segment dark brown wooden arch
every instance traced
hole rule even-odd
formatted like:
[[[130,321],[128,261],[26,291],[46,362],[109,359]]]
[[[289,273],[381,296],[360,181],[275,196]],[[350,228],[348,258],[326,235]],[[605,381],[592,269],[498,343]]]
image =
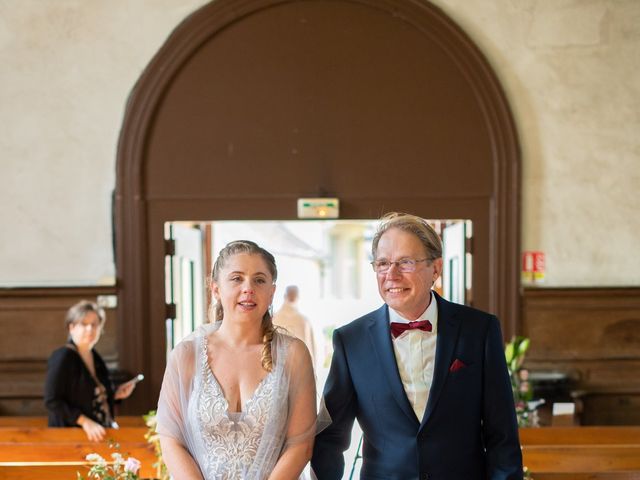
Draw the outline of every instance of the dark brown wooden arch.
[[[474,223],[474,305],[499,314],[507,336],[514,332],[518,315],[519,279],[519,149],[516,131],[506,98],[488,62],[467,35],[440,10],[429,3],[406,0],[218,0],[193,13],[172,34],[144,72],[129,99],[118,150],[116,200],[116,253],[120,307],[119,350],[122,369],[145,372],[147,379],[128,411],[142,411],[155,405],[165,363],[163,225],[167,220],[296,219],[296,199],[303,196],[339,196],[342,218],[375,218],[389,210],[409,211],[430,218],[470,218]]]

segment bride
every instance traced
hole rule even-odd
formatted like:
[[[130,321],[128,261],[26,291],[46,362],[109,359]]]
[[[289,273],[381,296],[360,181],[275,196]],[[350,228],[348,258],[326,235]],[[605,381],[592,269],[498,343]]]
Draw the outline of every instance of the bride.
[[[310,355],[303,342],[273,328],[270,311],[277,274],[275,260],[269,252],[250,241],[234,241],[223,248],[213,267],[211,291],[216,302],[213,308],[216,322],[201,327],[177,345],[170,355],[164,377],[158,405],[157,424],[164,460],[173,479],[233,480],[298,479],[311,456],[316,425],[316,404],[315,382]]]

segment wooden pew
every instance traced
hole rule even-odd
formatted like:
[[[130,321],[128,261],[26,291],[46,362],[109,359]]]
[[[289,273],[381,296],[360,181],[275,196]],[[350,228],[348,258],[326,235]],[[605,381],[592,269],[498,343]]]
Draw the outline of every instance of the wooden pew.
[[[640,427],[588,427],[558,427],[526,428],[520,429],[520,438],[522,446],[524,463],[531,472],[534,480],[640,480]]]
[[[147,427],[123,427],[119,429],[108,429],[107,439],[111,442],[118,444],[119,448],[110,448],[108,442],[89,442],[83,430],[74,428],[51,428],[34,426],[24,427],[0,427],[0,478],[4,480],[25,480],[34,479],[65,480],[74,479],[77,471],[86,477],[90,465],[85,458],[88,453],[97,453],[108,461],[112,459],[112,453],[118,452],[125,458],[132,456],[142,462],[140,474],[141,478],[157,478],[153,464],[157,461],[153,449],[144,438]]]
[[[0,416],[0,427],[47,427],[48,423],[48,420],[46,416]],[[135,416],[118,416],[116,419],[120,427],[144,427],[145,425],[143,418],[137,415]]]
[[[120,430],[109,429],[108,437],[121,445],[119,451],[108,447],[107,442],[90,443],[80,428],[47,428],[45,417],[0,417],[0,478],[4,480],[22,480],[46,478],[51,480],[74,479],[76,470],[86,476],[88,468],[85,458],[88,453],[97,453],[109,461],[116,450],[125,457],[133,456],[142,462],[141,478],[157,478],[153,464],[157,461],[152,448],[143,437],[147,430],[141,417],[119,417]],[[520,432],[524,463],[532,473],[534,480],[640,480],[640,427],[545,427],[541,428],[522,428]]]

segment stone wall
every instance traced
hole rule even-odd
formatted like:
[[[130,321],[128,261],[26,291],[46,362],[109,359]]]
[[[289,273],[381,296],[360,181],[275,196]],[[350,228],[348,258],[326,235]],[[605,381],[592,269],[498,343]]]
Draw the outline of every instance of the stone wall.
[[[497,72],[510,101],[519,130],[523,154],[523,250],[543,250],[547,257],[547,286],[640,286],[640,256],[632,253],[640,233],[639,199],[636,191],[640,181],[640,137],[638,133],[640,105],[640,5],[636,0],[593,0],[577,2],[568,0],[433,0],[475,40]],[[27,1],[0,3],[0,123],[0,144],[3,187],[0,191],[0,286],[111,285],[115,282],[112,242],[111,195],[115,185],[115,152],[127,96],[147,63],[179,22],[205,2],[201,0],[113,0],[60,0],[55,2]]]

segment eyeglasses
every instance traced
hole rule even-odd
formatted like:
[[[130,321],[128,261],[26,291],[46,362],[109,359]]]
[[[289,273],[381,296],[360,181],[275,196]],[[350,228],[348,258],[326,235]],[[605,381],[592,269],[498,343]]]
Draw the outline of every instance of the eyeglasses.
[[[408,258],[397,261],[380,260],[372,261],[371,264],[375,272],[380,274],[388,272],[392,265],[396,265],[399,271],[403,273],[407,273],[414,272],[416,268],[417,263],[430,260],[428,258],[420,259],[410,259]]]

